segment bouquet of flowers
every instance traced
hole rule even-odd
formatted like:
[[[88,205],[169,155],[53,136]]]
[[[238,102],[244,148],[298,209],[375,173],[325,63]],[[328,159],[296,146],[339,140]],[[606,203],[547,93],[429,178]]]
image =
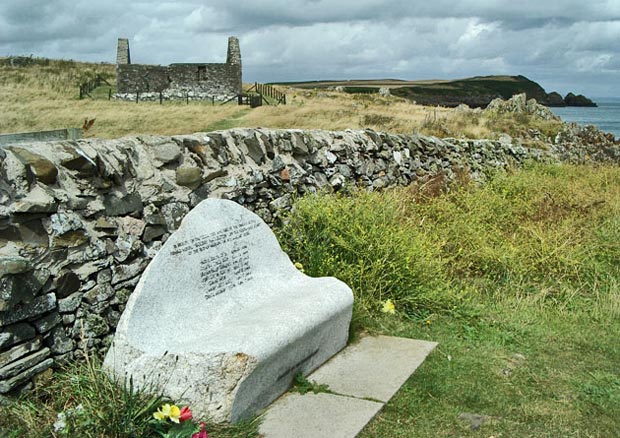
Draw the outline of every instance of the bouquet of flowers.
[[[167,403],[161,406],[157,411],[153,413],[153,417],[152,424],[155,430],[163,438],[208,438],[205,423],[201,422],[199,426],[194,422],[192,412],[188,406],[180,408],[176,405]]]

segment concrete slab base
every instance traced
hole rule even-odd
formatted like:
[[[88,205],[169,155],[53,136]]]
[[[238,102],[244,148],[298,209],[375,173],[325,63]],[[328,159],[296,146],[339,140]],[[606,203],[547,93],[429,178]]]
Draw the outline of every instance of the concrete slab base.
[[[275,402],[269,410],[260,427],[260,432],[266,438],[315,438],[319,437],[342,438],[355,437],[375,414],[383,407],[382,403],[324,393],[315,394],[309,393],[304,395],[293,393],[287,393]]]
[[[271,405],[263,415],[263,421],[259,430],[264,438],[315,438],[319,436],[338,438],[354,438],[397,391],[438,344],[432,342],[384,336],[362,338],[358,343],[350,345],[309,376],[308,380],[327,385],[332,393],[304,394],[287,393]]]

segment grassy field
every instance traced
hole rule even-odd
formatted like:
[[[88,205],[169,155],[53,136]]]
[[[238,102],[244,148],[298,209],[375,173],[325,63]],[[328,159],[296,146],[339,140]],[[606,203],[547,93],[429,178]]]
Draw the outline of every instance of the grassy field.
[[[147,134],[173,135],[237,127],[259,127],[339,130],[368,128],[396,133],[409,134],[417,132],[430,135],[475,138],[497,138],[502,131],[519,137],[528,127],[539,129],[552,138],[559,130],[561,125],[556,122],[539,127],[540,122],[527,117],[516,118],[508,115],[493,117],[482,114],[459,113],[449,109],[425,107],[399,97],[382,97],[377,94],[351,94],[320,90],[305,90],[289,87],[279,87],[287,96],[288,106],[265,106],[255,109],[241,108],[235,104],[213,105],[209,102],[166,102],[162,105],[156,102],[107,101],[108,87],[97,89],[93,95],[96,99],[78,99],[78,85],[99,72],[114,85],[115,77],[114,66],[109,64],[91,64],[68,61],[49,61],[27,67],[11,67],[0,62],[0,133],[24,132],[82,126],[85,119],[95,119],[94,125],[85,133],[85,137],[116,138],[128,135]]]
[[[438,195],[436,184],[378,194],[359,194],[351,198],[325,197],[301,199],[283,237],[288,253],[304,264],[311,275],[336,275],[353,287],[356,298],[355,326],[364,331],[437,341],[440,345],[360,437],[616,437],[620,428],[620,344],[620,168],[554,166],[533,168],[497,177],[484,187],[453,187],[452,192]],[[397,315],[385,315],[380,311],[386,298],[394,301]]]
[[[277,231],[284,250],[312,276],[333,275],[348,283],[356,295],[351,339],[364,332],[438,341],[439,346],[383,410],[362,432],[361,438],[382,437],[615,437],[620,429],[620,344],[620,169],[612,167],[566,166],[535,166],[506,174],[499,173],[483,186],[463,180],[447,188],[439,178],[416,186],[379,193],[353,193],[348,196],[323,195],[300,198],[286,226]],[[122,437],[149,436],[147,420],[160,401],[146,395],[129,395],[108,382],[98,368],[76,365],[40,387],[36,395],[0,408],[0,429],[9,437],[50,436],[57,412],[81,405],[88,410],[71,434],[54,436]],[[209,425],[210,437],[256,437],[256,421],[232,427]],[[387,298],[395,302],[396,314],[385,314],[380,311]]]
[[[496,176],[482,187],[463,178],[448,188],[440,178],[415,186],[378,193],[351,193],[347,196],[321,195],[298,199],[286,227],[277,230],[284,249],[313,276],[333,275],[350,284],[356,297],[351,339],[364,332],[439,341],[435,351],[362,434],[361,438],[382,437],[616,437],[620,428],[620,346],[620,170],[616,167],[536,166]],[[97,120],[86,135],[108,138],[141,133],[169,135],[238,127],[258,127],[324,129],[370,128],[395,132],[478,138],[495,137],[504,131],[518,137],[532,126],[550,137],[560,128],[556,122],[543,123],[524,116],[490,116],[417,106],[401,98],[284,88],[290,105],[253,109],[233,105],[215,106],[204,103],[141,103],[106,101],[106,90],[97,90],[100,99],[77,100],[78,84],[100,72],[112,80],[114,66],[53,61],[24,68],[0,66],[0,133],[80,126],[85,118]],[[0,405],[0,437],[155,437],[151,414],[162,402],[161,398],[122,389],[108,380],[94,359],[40,379],[36,392]],[[257,420],[237,426],[207,425],[211,437],[256,437]],[[70,425],[55,433],[53,425],[63,411]],[[396,304],[395,315],[380,312],[388,298]]]

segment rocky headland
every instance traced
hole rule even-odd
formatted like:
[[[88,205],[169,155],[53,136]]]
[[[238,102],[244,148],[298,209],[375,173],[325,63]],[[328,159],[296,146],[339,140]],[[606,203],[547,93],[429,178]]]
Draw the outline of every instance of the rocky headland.
[[[298,88],[321,88],[336,89],[350,93],[381,93],[388,89],[390,94],[411,100],[418,104],[435,106],[454,107],[464,104],[474,108],[484,108],[492,101],[497,98],[508,99],[515,95],[525,93],[528,99],[535,99],[540,104],[550,107],[579,106],[593,107],[597,104],[587,97],[570,92],[564,97],[555,91],[547,93],[541,85],[522,75],[514,76],[495,76],[479,76],[456,80],[435,80],[407,81],[391,79],[375,80],[319,81],[289,83],[285,84]]]

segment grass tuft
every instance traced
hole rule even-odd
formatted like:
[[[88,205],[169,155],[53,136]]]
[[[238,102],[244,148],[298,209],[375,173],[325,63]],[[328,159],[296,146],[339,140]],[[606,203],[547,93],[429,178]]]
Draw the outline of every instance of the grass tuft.
[[[52,379],[34,393],[17,400],[8,399],[4,405],[0,405],[0,436],[10,438],[69,437],[110,438],[154,438],[159,436],[152,424],[153,420],[152,414],[165,402],[173,402],[146,390],[136,389],[130,381],[125,385],[110,378],[97,359],[88,358],[84,361],[71,363],[53,375]],[[214,438],[257,437],[258,420],[254,420],[233,425],[221,425],[207,422],[207,429],[209,436]],[[58,426],[60,417],[65,425],[61,430]]]

